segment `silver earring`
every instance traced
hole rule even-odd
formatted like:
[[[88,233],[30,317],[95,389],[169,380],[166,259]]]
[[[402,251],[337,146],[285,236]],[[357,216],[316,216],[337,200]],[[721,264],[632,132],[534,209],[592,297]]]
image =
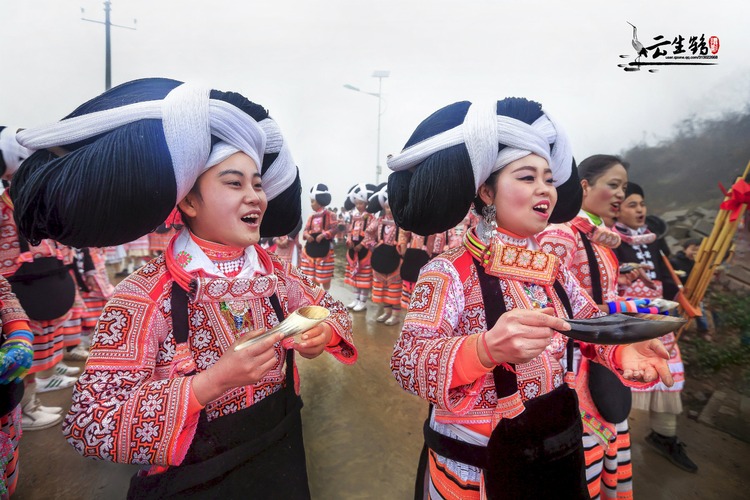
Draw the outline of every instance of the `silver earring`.
[[[482,208],[482,215],[485,221],[489,225],[496,225],[496,209],[494,205],[487,205]]]
[[[494,205],[487,205],[482,208],[482,217],[477,226],[477,231],[478,235],[483,242],[488,243],[490,242],[497,226],[496,217],[496,209]]]

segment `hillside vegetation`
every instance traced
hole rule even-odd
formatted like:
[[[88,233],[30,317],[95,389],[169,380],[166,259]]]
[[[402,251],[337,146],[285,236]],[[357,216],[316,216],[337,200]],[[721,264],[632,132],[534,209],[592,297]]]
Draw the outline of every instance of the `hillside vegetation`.
[[[675,135],[652,146],[641,144],[621,152],[621,156],[630,163],[629,179],[644,187],[650,211],[656,214],[671,210],[701,206],[717,208],[723,197],[718,181],[728,189],[744,170],[750,158],[750,106],[741,111],[728,114],[716,119],[702,120],[694,118],[685,120],[675,127]]]

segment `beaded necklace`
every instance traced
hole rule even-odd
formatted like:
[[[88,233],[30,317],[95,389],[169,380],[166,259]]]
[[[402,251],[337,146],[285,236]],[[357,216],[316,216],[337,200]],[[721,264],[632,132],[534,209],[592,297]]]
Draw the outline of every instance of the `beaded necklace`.
[[[191,232],[190,236],[214,265],[228,278],[233,278],[239,274],[245,262],[245,249],[221,244],[202,239]],[[238,337],[250,330],[251,326],[251,319],[248,313],[249,307],[247,302],[241,301],[226,301],[220,303],[220,311],[227,321],[235,330]]]
[[[193,240],[224,275],[231,278],[237,276],[241,270],[245,262],[245,249],[221,244],[208,241],[196,236],[191,231],[190,235]]]

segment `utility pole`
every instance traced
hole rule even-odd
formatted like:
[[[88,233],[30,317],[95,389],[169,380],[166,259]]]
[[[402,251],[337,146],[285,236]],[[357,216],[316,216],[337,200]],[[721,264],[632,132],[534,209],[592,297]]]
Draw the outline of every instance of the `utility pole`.
[[[109,90],[111,87],[111,39],[110,32],[111,26],[119,27],[121,28],[135,30],[135,26],[127,26],[112,24],[110,19],[111,5],[111,1],[105,0],[104,2],[105,20],[104,22],[92,19],[81,17],[81,20],[105,25],[105,90]],[[84,14],[84,8],[81,6],[81,14]],[[133,25],[137,23],[137,19],[133,19]]]

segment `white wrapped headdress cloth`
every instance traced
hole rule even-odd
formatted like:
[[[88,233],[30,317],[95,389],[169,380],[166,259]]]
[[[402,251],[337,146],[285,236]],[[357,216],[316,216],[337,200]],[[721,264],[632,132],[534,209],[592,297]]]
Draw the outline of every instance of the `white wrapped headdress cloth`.
[[[344,208],[347,210],[353,210],[357,201],[359,201],[367,203],[370,197],[376,190],[377,186],[370,184],[360,183],[351,187],[348,192],[344,204]]]
[[[10,179],[19,167],[22,162],[29,156],[30,151],[18,143],[16,135],[20,127],[10,126],[4,127],[0,125],[0,178]]]
[[[203,172],[237,152],[244,152],[259,166],[269,206],[260,231],[263,236],[287,234],[298,223],[300,208],[298,171],[279,129],[265,109],[236,93],[222,92],[165,79],[146,79],[123,84],[86,103],[60,122],[51,125],[29,129],[19,133],[19,142],[33,150],[39,150],[19,172],[11,192],[18,208],[19,201],[24,207],[24,214],[16,217],[20,228],[31,240],[49,237],[74,246],[106,246],[130,241],[150,231],[164,220],[175,205],[183,199]],[[46,149],[58,147],[70,152],[59,158],[55,157]],[[120,230],[109,230],[108,226],[118,224]],[[45,202],[35,203],[33,197],[41,198]],[[68,195],[63,191],[68,188],[74,191]]]
[[[328,206],[332,202],[332,197],[326,185],[321,183],[318,183],[313,186],[310,191],[310,200],[315,201],[322,207]]]
[[[389,177],[390,204],[397,223],[420,234],[428,234],[445,230],[460,222],[468,210],[480,186],[495,172],[512,162],[533,153],[547,160],[551,168],[555,186],[562,191],[562,208],[553,212],[551,219],[555,222],[571,219],[579,209],[568,208],[569,204],[580,206],[580,189],[569,140],[555,120],[543,110],[539,103],[520,98],[509,98],[501,101],[471,103],[465,101],[446,106],[429,117],[420,124],[402,151],[388,159],[388,167],[396,173]]]

